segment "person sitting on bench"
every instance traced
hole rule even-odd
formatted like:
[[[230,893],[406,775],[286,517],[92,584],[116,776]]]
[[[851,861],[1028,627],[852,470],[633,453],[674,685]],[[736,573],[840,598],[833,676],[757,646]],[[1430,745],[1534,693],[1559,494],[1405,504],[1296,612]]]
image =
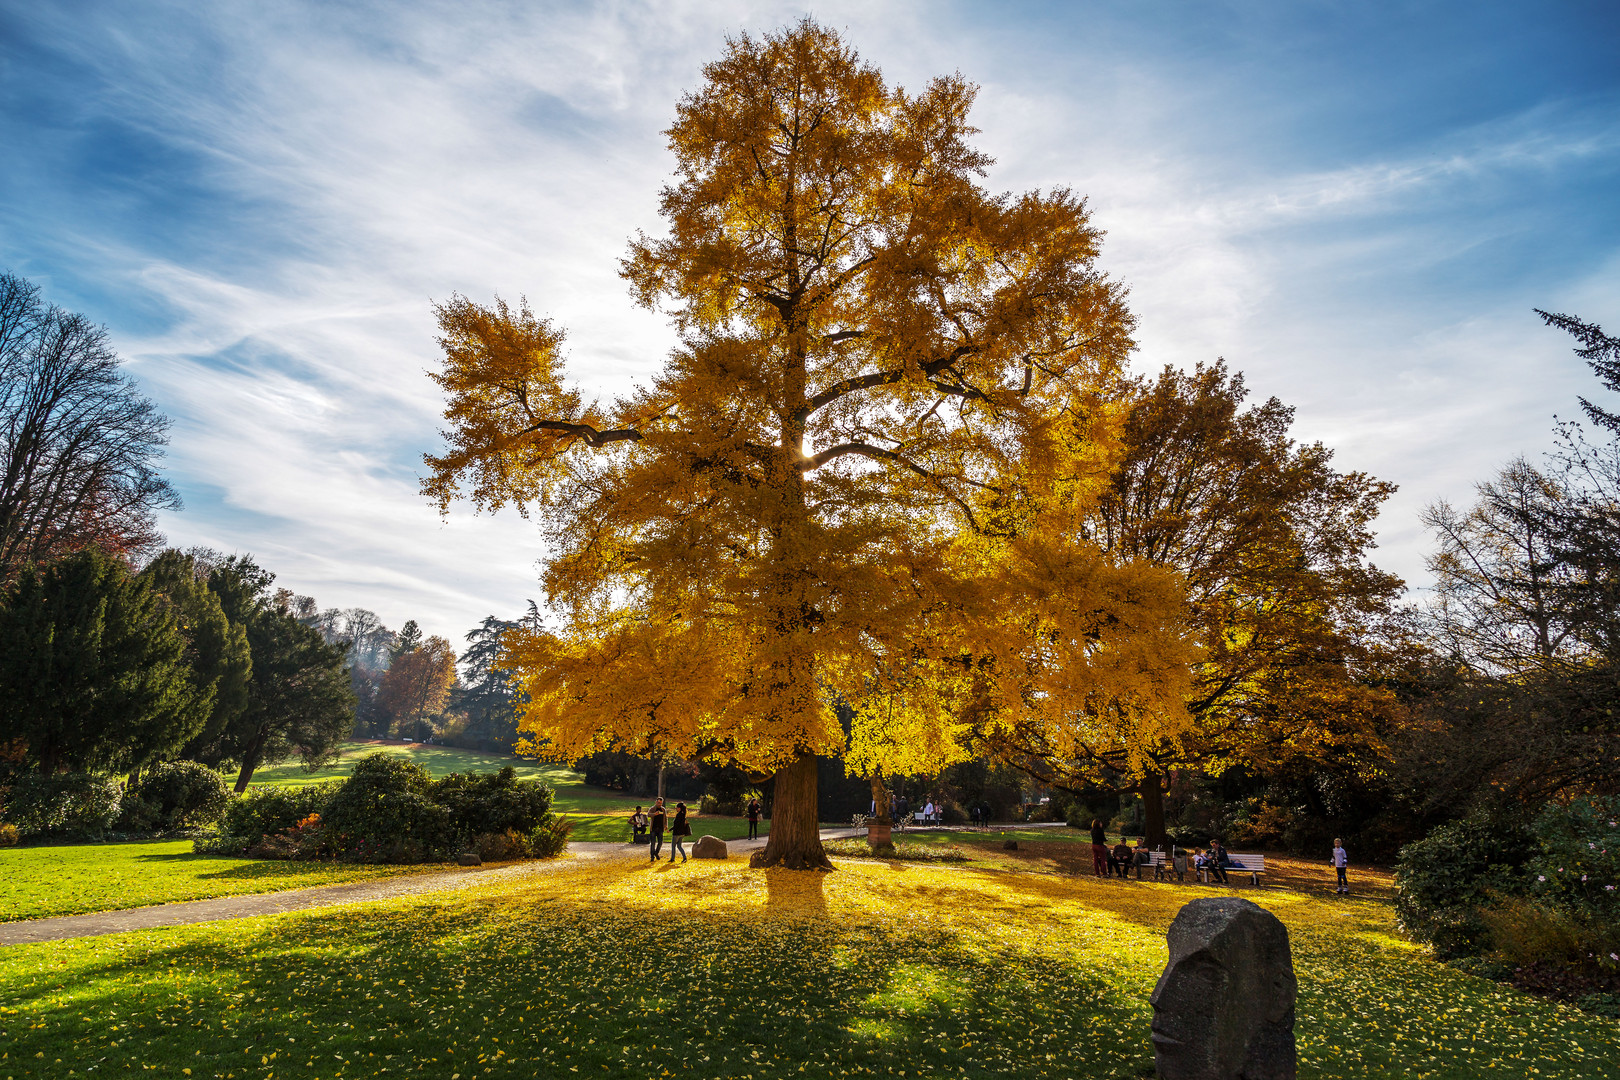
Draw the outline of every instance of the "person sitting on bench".
[[[1110,860],[1110,869],[1116,871],[1122,880],[1128,876],[1129,868],[1134,861],[1134,855],[1123,839],[1113,848]]]
[[[632,831],[632,842],[639,842],[646,833],[648,826],[648,817],[642,812],[642,807],[638,805],[630,818],[630,824]]]

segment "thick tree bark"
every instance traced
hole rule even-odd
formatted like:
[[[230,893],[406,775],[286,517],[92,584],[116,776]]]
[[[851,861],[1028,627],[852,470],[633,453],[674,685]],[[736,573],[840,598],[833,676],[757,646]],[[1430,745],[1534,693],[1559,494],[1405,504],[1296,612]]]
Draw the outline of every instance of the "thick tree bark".
[[[831,870],[832,865],[823,848],[819,837],[817,763],[814,755],[802,752],[798,758],[775,774],[772,813],[766,847],[752,856],[750,864],[754,868],[779,867],[798,870]]]
[[[1144,776],[1139,790],[1142,796],[1144,808],[1144,842],[1147,847],[1151,848],[1168,843],[1164,812],[1164,794],[1163,775],[1157,772],[1149,772]]]

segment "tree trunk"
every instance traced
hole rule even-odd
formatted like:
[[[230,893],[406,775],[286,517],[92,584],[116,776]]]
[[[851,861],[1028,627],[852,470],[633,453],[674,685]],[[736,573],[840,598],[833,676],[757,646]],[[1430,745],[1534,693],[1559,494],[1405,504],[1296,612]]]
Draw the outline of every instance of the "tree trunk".
[[[818,810],[817,760],[813,754],[801,753],[798,758],[775,774],[772,813],[766,847],[752,856],[751,867],[762,868],[776,866],[798,870],[831,870],[832,865],[822,846],[819,835]]]
[[[252,775],[260,762],[262,741],[245,752],[234,788],[234,793],[240,795],[246,790],[251,780]]]
[[[1144,812],[1144,845],[1151,848],[1168,843],[1164,814],[1164,790],[1162,773],[1149,772],[1143,778],[1140,788]]]
[[[874,807],[873,817],[879,824],[892,825],[890,813],[888,796],[884,786],[881,769],[876,767],[870,776],[871,796]]]

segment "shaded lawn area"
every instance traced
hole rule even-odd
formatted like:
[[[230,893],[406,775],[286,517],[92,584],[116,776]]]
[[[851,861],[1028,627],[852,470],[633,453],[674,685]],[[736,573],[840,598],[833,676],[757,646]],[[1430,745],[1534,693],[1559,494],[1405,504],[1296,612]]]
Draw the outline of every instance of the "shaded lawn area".
[[[1163,929],[1189,895],[1217,895],[1221,890],[847,861],[833,875],[748,870],[737,861],[654,867],[619,861],[558,868],[528,882],[235,922],[0,949],[0,1024],[10,1050],[4,1073],[16,1077],[65,1076],[70,1069],[268,1079],[412,1074],[450,1078],[590,1075],[616,1077],[930,1076],[1134,1077],[1152,1074],[1147,997],[1164,961]],[[1620,1074],[1616,1025],[1436,964],[1396,936],[1386,903],[1252,891],[1291,928],[1299,986],[1300,1077],[1593,1077]]]
[[[194,855],[191,840],[36,846],[0,850],[0,922],[128,908],[185,900],[263,893],[397,875],[429,868],[277,861]]]

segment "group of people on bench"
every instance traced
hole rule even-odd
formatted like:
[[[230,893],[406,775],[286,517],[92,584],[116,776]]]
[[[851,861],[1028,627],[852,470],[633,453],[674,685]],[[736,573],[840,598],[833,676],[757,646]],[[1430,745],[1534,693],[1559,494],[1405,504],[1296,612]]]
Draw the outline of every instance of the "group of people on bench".
[[[1229,884],[1227,872],[1234,864],[1228,851],[1218,839],[1212,840],[1208,849],[1193,849],[1190,859],[1186,851],[1174,847],[1168,852],[1161,846],[1152,852],[1141,846],[1141,840],[1134,849],[1122,839],[1110,848],[1107,843],[1103,823],[1094,819],[1090,827],[1095,874],[1100,877],[1127,878],[1132,868],[1136,868],[1137,878],[1141,878],[1141,867],[1153,864],[1155,852],[1180,878],[1190,866],[1197,872],[1198,880]]]

